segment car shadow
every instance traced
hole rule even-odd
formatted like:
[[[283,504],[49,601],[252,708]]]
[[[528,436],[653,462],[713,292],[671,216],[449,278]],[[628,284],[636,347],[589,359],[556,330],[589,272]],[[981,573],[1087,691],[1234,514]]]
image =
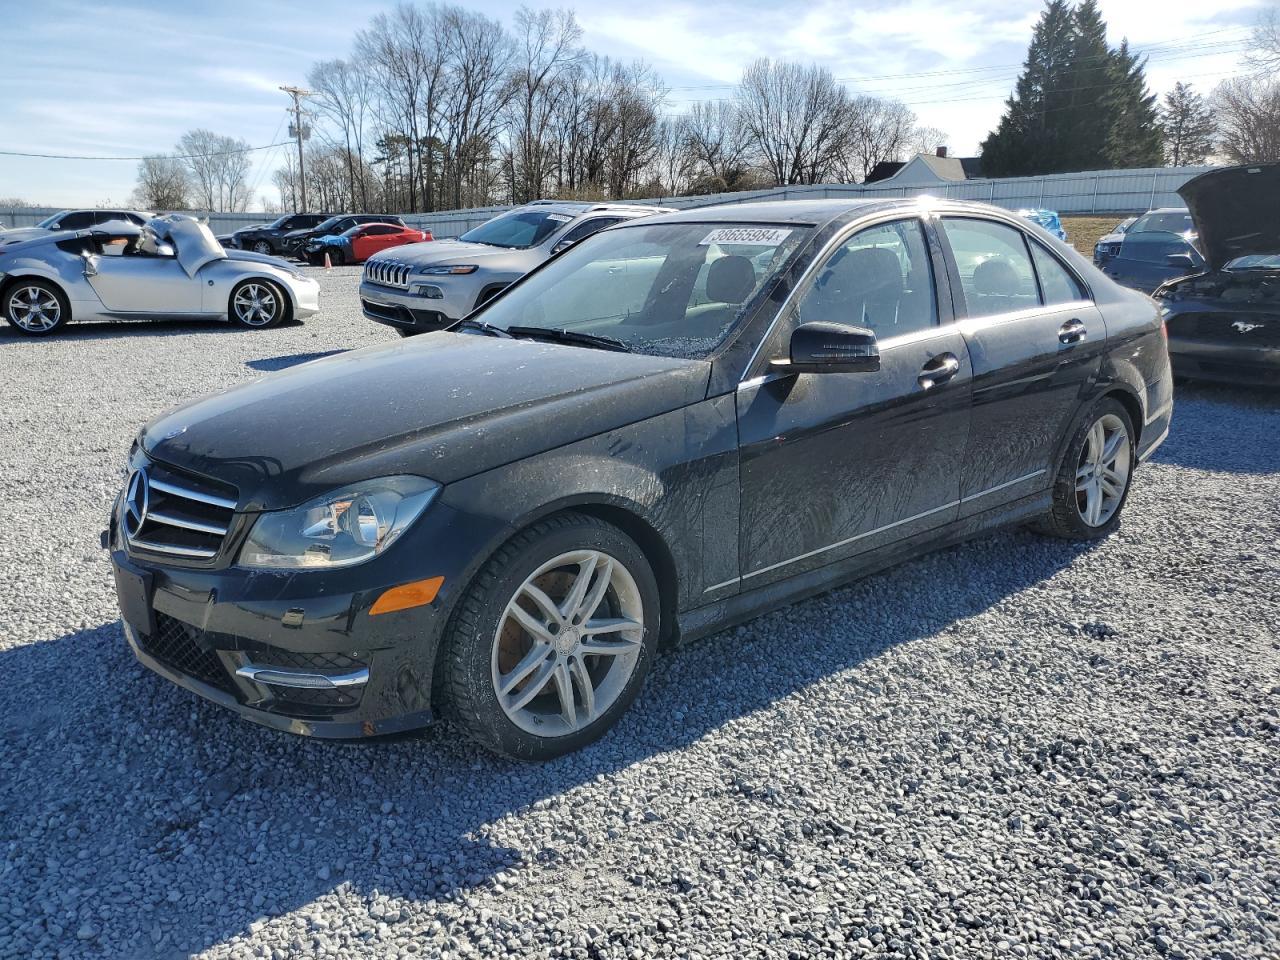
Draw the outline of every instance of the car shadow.
[[[1277,416],[1277,427],[1280,427],[1280,390],[1252,387],[1240,387],[1179,380],[1174,393],[1174,409],[1169,438],[1152,457],[1154,462],[1207,471],[1241,474],[1268,474],[1280,471],[1280,448],[1269,436],[1255,435],[1251,445],[1245,432],[1231,429],[1228,424],[1244,410],[1270,412]],[[1187,417],[1178,415],[1182,407],[1195,407],[1207,412],[1204,416]]]
[[[8,678],[0,727],[9,767],[0,796],[0,817],[11,870],[22,871],[33,891],[51,868],[76,889],[49,903],[26,903],[28,913],[72,935],[86,923],[115,949],[137,958],[186,956],[257,929],[256,921],[302,908],[339,887],[367,898],[385,895],[421,902],[455,901],[510,867],[571,861],[574,834],[549,827],[530,848],[516,849],[500,841],[502,818],[551,815],[564,792],[649,758],[688,747],[706,734],[837,675],[848,674],[845,697],[862,696],[859,666],[897,646],[929,640],[1069,566],[1090,548],[1013,530],[957,546],[769,614],[661,656],[637,702],[611,734],[576,754],[540,766],[511,763],[476,749],[443,723],[415,736],[347,743],[311,740],[258,727],[153,675],[131,658],[117,621],[0,652],[0,674]],[[123,883],[128,891],[128,910],[113,907],[108,891]],[[98,875],[97,860],[127,867],[123,875]]]
[[[336,350],[313,352],[258,359],[246,361],[245,365],[255,370],[269,372],[281,370],[315,360],[347,352],[344,348]]]
[[[156,336],[176,336],[199,332],[234,334],[261,332],[215,319],[178,319],[159,318],[142,320],[96,321],[72,321],[49,337],[33,338],[20,333],[9,325],[0,325],[0,341],[65,340],[80,341],[114,339],[119,337]]]

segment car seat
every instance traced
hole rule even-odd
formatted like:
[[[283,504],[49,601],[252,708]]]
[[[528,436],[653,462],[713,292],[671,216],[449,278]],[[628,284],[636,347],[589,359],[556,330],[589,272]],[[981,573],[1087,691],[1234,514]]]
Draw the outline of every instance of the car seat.
[[[982,262],[974,269],[972,286],[976,303],[970,304],[971,310],[975,315],[988,315],[1016,309],[1022,306],[1021,284],[1016,270],[1006,257],[993,257]]]

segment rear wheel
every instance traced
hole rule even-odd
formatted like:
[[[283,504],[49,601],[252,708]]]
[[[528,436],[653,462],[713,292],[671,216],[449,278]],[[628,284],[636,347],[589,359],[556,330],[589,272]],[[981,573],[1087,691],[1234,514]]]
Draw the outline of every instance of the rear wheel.
[[[567,514],[535,524],[500,548],[462,597],[446,638],[441,667],[441,687],[447,713],[470,737],[495,752],[521,760],[546,760],[578,749],[602,736],[622,715],[638,693],[655,654],[658,623],[657,584],[641,549],[616,527],[587,516]]]
[[[1054,483],[1052,509],[1035,526],[1040,532],[1068,539],[1083,540],[1098,539],[1111,533],[1119,523],[1121,512],[1127,497],[1136,460],[1135,434],[1131,418],[1123,404],[1110,396],[1099,400],[1083,420],[1073,437]]]
[[[257,329],[269,328],[277,325],[283,321],[286,311],[286,303],[283,293],[271,283],[257,279],[241,282],[232,292],[229,304],[229,315],[231,320],[245,327]]]
[[[50,282],[33,278],[25,278],[17,281],[5,290],[3,298],[3,309],[6,320],[21,333],[30,336],[43,336],[51,334],[65,325],[70,318],[70,306],[61,290]]]

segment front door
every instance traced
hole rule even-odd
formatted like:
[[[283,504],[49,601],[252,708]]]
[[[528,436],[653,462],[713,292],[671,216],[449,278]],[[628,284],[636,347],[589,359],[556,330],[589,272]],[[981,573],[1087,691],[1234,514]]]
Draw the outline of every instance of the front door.
[[[1036,240],[1011,224],[973,217],[944,217],[940,224],[951,253],[951,268],[957,276],[957,310],[968,315],[962,322],[973,364],[973,413],[960,489],[962,518],[1044,489],[1051,483],[1058,444],[1077,410],[1085,387],[1098,368],[1106,337],[1104,321],[1074,272]]]
[[[88,276],[88,281],[109,312],[127,314],[150,313],[161,315],[197,314],[201,312],[201,281],[188,276],[174,256],[125,255],[105,253],[95,258],[96,274]]]
[[[771,374],[744,383],[737,392],[742,487],[740,553],[743,590],[759,586],[942,526],[956,518],[970,409],[971,369],[964,338],[952,321],[948,300],[940,312],[936,283],[941,261],[919,220],[911,217],[863,228],[839,245],[812,273],[813,280],[799,291],[796,308],[780,321],[791,326],[820,319],[871,327],[880,342],[881,370],[867,373]]]

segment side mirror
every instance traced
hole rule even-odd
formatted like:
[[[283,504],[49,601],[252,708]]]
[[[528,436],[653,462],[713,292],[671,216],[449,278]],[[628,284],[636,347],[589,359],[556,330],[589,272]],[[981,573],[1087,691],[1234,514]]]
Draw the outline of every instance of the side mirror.
[[[792,373],[871,372],[880,370],[880,360],[875,333],[864,327],[828,322],[811,322],[801,324],[792,333],[789,349],[790,360],[773,360],[770,368],[775,372]]]
[[[559,254],[574,245],[576,241],[568,239],[562,239],[555,244],[551,250],[551,255],[554,256]]]
[[[1166,263],[1170,266],[1185,268],[1193,268],[1195,265],[1195,261],[1192,255],[1188,253],[1169,253],[1166,258]]]
[[[87,251],[82,251],[82,257],[84,261],[84,275],[89,278],[98,274],[98,256]]]

